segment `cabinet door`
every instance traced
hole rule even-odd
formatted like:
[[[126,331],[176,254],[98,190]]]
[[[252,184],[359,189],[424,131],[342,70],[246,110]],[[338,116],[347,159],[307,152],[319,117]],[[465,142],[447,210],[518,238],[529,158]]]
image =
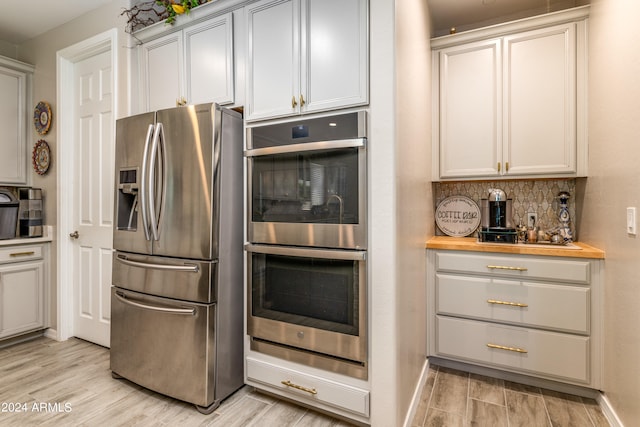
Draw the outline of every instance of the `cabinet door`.
[[[248,49],[247,78],[247,95],[246,116],[248,120],[289,115],[299,112],[299,11],[299,0],[262,0],[247,7]]]
[[[504,98],[505,112],[504,119],[505,161],[508,161],[508,169],[506,173],[510,175],[563,173],[576,174],[576,23],[569,23],[548,28],[526,32],[504,38]]]
[[[146,95],[146,111],[152,111],[168,108],[175,107],[178,101],[184,97],[183,83],[183,41],[182,32],[176,32],[144,44],[141,48],[142,80],[144,84],[144,95]]]
[[[301,95],[304,99],[303,112],[308,112],[364,104],[368,102],[368,17],[366,0],[307,0],[302,3],[301,48]]]
[[[44,327],[44,264],[43,261],[25,262],[0,266],[0,338],[14,335],[19,333]]]
[[[184,30],[186,79],[186,97],[189,103],[194,104],[213,102],[223,105],[234,102],[233,69],[233,26],[232,14],[229,13]]]
[[[497,176],[501,168],[502,149],[501,124],[502,111],[501,90],[501,45],[498,39],[447,48],[435,52],[434,61],[439,64],[438,74],[439,80],[439,163],[440,178]]]
[[[26,131],[25,118],[26,112],[25,108],[26,96],[26,77],[24,73],[0,67],[0,116],[0,129],[2,129],[0,136],[0,178],[0,184],[26,184]]]

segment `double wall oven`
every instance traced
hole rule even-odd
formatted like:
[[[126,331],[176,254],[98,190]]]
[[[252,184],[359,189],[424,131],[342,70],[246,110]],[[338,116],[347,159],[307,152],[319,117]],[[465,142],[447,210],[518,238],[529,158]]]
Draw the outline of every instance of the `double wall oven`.
[[[366,131],[366,112],[361,111],[336,115],[254,127],[247,129],[248,199],[248,243],[246,247],[248,259],[247,327],[253,350],[364,379],[367,375],[367,282],[366,277],[367,223],[366,180],[367,176]]]

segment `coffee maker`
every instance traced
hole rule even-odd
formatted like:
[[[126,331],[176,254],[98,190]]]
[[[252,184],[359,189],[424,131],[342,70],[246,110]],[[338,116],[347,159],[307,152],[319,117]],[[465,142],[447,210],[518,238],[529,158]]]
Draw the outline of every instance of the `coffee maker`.
[[[512,200],[507,198],[506,193],[500,189],[489,189],[488,199],[481,199],[481,229],[479,232],[479,240],[483,242],[517,243],[517,231],[512,222]]]
[[[19,235],[22,237],[39,237],[43,235],[43,208],[42,191],[38,188],[18,188],[19,198],[19,209],[18,213],[19,227]]]

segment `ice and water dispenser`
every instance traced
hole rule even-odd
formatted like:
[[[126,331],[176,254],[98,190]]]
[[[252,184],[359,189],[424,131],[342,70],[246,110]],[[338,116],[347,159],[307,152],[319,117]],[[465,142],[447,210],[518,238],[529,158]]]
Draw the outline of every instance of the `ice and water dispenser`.
[[[122,169],[119,171],[117,191],[117,211],[116,226],[118,230],[124,230],[135,231],[137,228],[137,213],[139,198],[138,168],[131,168],[129,169]]]

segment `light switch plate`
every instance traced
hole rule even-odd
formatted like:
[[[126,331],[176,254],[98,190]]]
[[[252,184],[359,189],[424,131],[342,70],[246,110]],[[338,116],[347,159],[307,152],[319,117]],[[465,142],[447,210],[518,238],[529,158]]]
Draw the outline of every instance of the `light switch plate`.
[[[627,207],[627,233],[632,235],[636,235],[636,207]]]

